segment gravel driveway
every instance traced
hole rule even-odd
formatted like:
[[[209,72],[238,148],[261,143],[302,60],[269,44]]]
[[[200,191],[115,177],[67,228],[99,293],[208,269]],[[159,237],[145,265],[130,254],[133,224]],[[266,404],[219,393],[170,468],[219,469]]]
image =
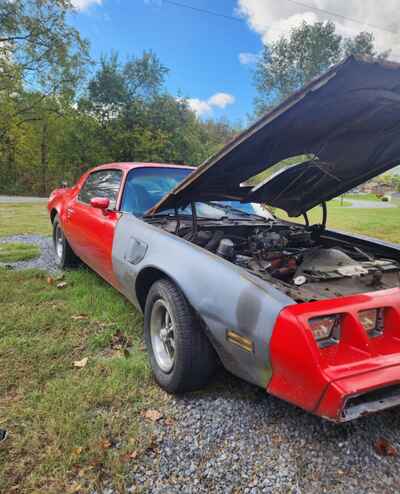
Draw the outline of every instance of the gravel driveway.
[[[398,408],[340,425],[335,425],[311,415],[221,371],[214,384],[205,390],[178,398],[169,398],[167,404],[159,407],[164,417],[155,425],[154,446],[134,462],[130,475],[132,492],[171,493],[322,493],[400,493],[399,457],[381,457],[375,451],[373,445],[378,438],[385,437],[400,453],[400,416]],[[1,239],[0,242],[24,242],[37,244],[43,252],[39,259],[12,264],[17,269],[38,268],[56,272],[52,243],[49,237],[34,235],[19,235]]]
[[[379,437],[385,437],[396,447],[400,447],[400,418],[398,408],[341,425],[332,424],[271,396],[261,390],[223,373],[214,389],[197,393],[178,399],[173,399],[164,413],[174,418],[174,425],[167,427],[161,419],[155,440],[156,446],[138,461],[132,473],[132,484],[139,492],[168,493],[234,493],[238,492],[251,493],[396,493],[400,492],[399,457],[381,457],[374,451],[373,444]]]

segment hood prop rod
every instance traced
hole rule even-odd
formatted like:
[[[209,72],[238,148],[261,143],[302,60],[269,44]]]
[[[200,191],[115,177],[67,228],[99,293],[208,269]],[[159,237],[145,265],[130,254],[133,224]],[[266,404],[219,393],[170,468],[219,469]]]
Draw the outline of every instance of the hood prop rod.
[[[324,200],[321,204],[323,212],[322,221],[322,230],[324,230],[326,229],[327,219],[327,206],[325,201]]]
[[[197,220],[197,214],[195,202],[192,201],[191,203],[192,217],[192,240],[195,240],[197,236],[198,229]]]
[[[178,208],[175,204],[174,210],[176,221],[175,234],[178,234],[180,227],[180,218]]]

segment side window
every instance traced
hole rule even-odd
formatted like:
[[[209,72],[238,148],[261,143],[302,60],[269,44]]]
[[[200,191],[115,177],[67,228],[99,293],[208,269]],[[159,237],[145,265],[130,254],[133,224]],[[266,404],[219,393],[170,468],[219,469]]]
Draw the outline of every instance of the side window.
[[[131,213],[137,216],[141,216],[149,209],[159,202],[162,198],[182,181],[185,177],[191,173],[191,170],[186,168],[163,168],[153,167],[147,168],[146,167],[131,170],[127,177],[120,207],[121,211]]]
[[[89,204],[92,198],[97,197],[109,198],[110,202],[110,209],[115,209],[119,188],[120,188],[122,172],[119,170],[100,170],[89,175],[78,196],[79,201]]]

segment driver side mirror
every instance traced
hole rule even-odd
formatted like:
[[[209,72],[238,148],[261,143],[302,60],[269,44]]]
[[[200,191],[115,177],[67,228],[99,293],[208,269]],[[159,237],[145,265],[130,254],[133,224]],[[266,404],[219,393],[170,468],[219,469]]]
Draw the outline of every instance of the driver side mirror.
[[[110,199],[109,198],[95,197],[90,200],[90,205],[95,208],[100,209],[105,213],[105,212],[109,207],[110,203]]]

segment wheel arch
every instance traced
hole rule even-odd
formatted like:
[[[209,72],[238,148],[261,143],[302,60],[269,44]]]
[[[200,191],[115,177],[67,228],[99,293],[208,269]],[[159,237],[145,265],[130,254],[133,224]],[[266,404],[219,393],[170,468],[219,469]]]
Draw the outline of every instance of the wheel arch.
[[[55,218],[58,213],[57,209],[53,207],[50,212],[50,218],[52,225],[53,223]]]
[[[211,339],[207,330],[207,325],[199,313],[188,298],[185,291],[177,280],[165,271],[155,266],[147,266],[140,271],[135,280],[135,291],[136,299],[143,314],[144,314],[147,296],[152,285],[157,281],[162,279],[166,279],[173,283],[181,292],[194,312],[198,320],[203,331],[211,342],[213,344],[212,337]]]
[[[167,279],[174,283],[181,291],[185,296],[184,292],[175,279],[174,279],[164,271],[154,266],[147,266],[140,271],[136,278],[135,283],[135,290],[136,298],[141,309],[144,314],[147,295],[152,285],[157,281],[161,279]]]

